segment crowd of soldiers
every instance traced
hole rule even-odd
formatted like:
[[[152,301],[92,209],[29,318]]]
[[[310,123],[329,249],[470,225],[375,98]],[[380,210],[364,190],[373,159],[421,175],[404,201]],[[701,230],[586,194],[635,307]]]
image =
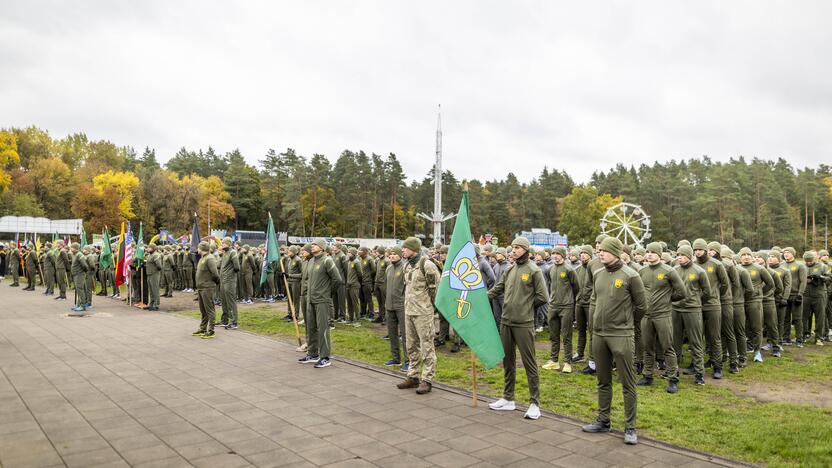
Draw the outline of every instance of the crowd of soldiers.
[[[493,314],[505,350],[503,398],[490,404],[492,410],[513,410],[517,350],[529,381],[530,403],[525,418],[538,419],[539,372],[534,349],[535,334],[547,327],[551,344],[550,358],[539,368],[571,374],[575,363],[586,361],[582,374],[597,375],[599,392],[599,417],[583,429],[589,432],[609,431],[612,369],[616,369],[623,385],[625,412],[625,443],[635,443],[636,387],[653,385],[656,375],[667,380],[666,392],[678,393],[680,374],[693,375],[694,384],[703,385],[708,367],[714,380],[724,378],[723,368],[737,374],[749,361],[762,362],[764,352],[775,358],[782,355],[785,346],[823,345],[832,339],[832,267],[827,250],[803,252],[801,263],[793,247],[754,252],[745,247],[736,253],[726,245],[701,239],[679,241],[674,250],[659,241],[635,249],[605,235],[599,235],[594,246],[535,248],[520,236],[507,248],[490,245],[476,246],[477,265],[487,286]],[[298,361],[320,368],[330,366],[330,331],[336,324],[355,325],[362,319],[386,324],[391,356],[385,365],[400,366],[406,377],[397,387],[430,393],[436,365],[436,347],[452,341],[451,353],[466,345],[433,306],[434,296],[449,251],[446,245],[425,249],[416,237],[410,237],[399,247],[354,248],[340,243],[329,245],[321,238],[303,246],[282,246],[280,260],[265,266],[266,247],[235,244],[227,237],[219,243],[201,242],[196,256],[184,245],[147,246],[143,264],[132,267],[134,301],[158,311],[160,297],[171,297],[174,290],[196,293],[203,317],[195,336],[212,339],[216,328],[237,329],[237,303],[288,301],[289,311],[285,319],[305,323],[306,342],[296,349],[306,355]],[[112,268],[99,268],[100,247],[45,243],[39,257],[32,247],[10,248],[0,246],[0,273],[13,277],[11,286],[19,286],[18,278],[24,271],[31,292],[39,275],[51,296],[57,283],[60,295],[55,300],[65,300],[68,285],[75,284],[77,311],[92,307],[92,292],[100,285],[99,295],[119,297]],[[683,343],[688,343],[689,364],[684,366]],[[222,305],[222,317],[216,322],[215,305]],[[573,350],[572,335],[577,328],[577,342]]]

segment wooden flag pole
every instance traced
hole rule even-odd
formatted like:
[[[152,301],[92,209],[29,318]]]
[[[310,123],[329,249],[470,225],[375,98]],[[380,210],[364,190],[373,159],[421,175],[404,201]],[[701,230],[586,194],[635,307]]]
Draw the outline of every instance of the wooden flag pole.
[[[475,353],[470,349],[470,355],[472,370],[472,403],[474,408],[478,407],[477,406],[477,370]]]
[[[284,286],[287,292],[287,296],[289,304],[289,308],[294,324],[298,345],[301,346],[302,342],[300,335],[298,322],[296,314],[293,300],[292,295],[290,291],[284,266],[282,261],[278,261],[282,275]],[[326,326],[330,326],[327,323]]]

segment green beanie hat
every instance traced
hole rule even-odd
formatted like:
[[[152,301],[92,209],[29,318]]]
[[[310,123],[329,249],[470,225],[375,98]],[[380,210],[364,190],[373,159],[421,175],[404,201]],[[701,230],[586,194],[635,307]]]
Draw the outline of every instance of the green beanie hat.
[[[787,247],[782,251],[791,253],[792,256],[796,256],[796,250],[792,247]]]
[[[567,256],[567,252],[565,247],[561,246],[556,246],[552,251],[553,254],[557,254],[560,255],[565,258]]]
[[[325,239],[321,237],[320,237],[313,239],[313,244],[316,245],[323,250],[325,250],[327,246]]]
[[[685,239],[678,241],[677,246],[677,248],[683,245],[687,245],[689,246],[691,245],[689,241]]]
[[[707,249],[709,250],[713,250],[716,252],[721,254],[721,249],[722,245],[718,242],[714,241],[711,242],[707,244]]]
[[[495,250],[495,254],[499,254],[506,258],[508,257],[507,252],[507,250],[503,247],[499,247]]]
[[[421,250],[422,245],[419,239],[415,237],[411,236],[406,239],[402,244],[402,248],[406,248],[415,252],[417,252]]]
[[[438,250],[441,255],[443,253],[446,254],[449,252],[449,247],[446,245],[442,245]]]
[[[207,241],[203,241],[198,244],[198,250],[204,252],[208,252],[209,250],[209,245]]]
[[[609,236],[605,234],[599,234],[595,239],[595,243],[598,244],[600,243]]]
[[[740,256],[747,255],[752,255],[753,257],[753,253],[750,248],[746,247],[744,247],[740,249],[738,253]]]
[[[723,246],[720,250],[720,255],[724,258],[730,259],[734,256],[734,252],[727,246]]]
[[[647,252],[651,252],[660,255],[664,252],[663,251],[661,244],[658,242],[652,242],[647,245],[646,250]]]
[[[640,255],[644,256],[646,253],[647,252],[645,248],[644,247],[640,247],[636,249],[635,248],[634,254],[636,255]],[[660,243],[659,245],[659,249],[661,249]],[[660,251],[656,253],[661,253],[661,250],[658,250]]]
[[[803,259],[806,261],[814,261],[816,258],[816,252],[810,250],[803,253]]]
[[[818,256],[821,257],[825,256],[829,256],[829,254],[827,250],[823,249],[818,252]]]
[[[600,249],[609,253],[619,258],[623,252],[623,245],[621,241],[617,238],[613,237],[607,237],[601,242]]]
[[[513,247],[517,246],[522,248],[528,252],[531,250],[530,242],[527,238],[520,236],[518,236],[512,241],[511,246]]]
[[[661,258],[664,263],[669,264],[671,263],[673,259],[669,252],[664,252],[661,254]]]
[[[307,243],[308,244],[303,244],[305,245],[301,248],[305,251],[311,254],[311,244]]]
[[[293,254],[297,254],[299,251],[299,250],[298,246],[294,245],[293,245],[288,248],[289,252]]]
[[[684,255],[690,259],[693,259],[694,256],[692,247],[689,245],[685,245],[683,244],[677,248],[677,253],[681,255]]]
[[[708,244],[705,240],[701,238],[696,238],[698,239],[695,239],[692,245],[693,250],[707,250],[708,248]]]
[[[591,257],[594,253],[593,249],[591,246],[587,245],[583,245],[582,247],[581,245],[580,251],[581,253],[585,253]]]
[[[397,246],[393,246],[388,249],[389,254],[392,255],[397,255],[401,257],[402,255],[402,251],[401,247]]]

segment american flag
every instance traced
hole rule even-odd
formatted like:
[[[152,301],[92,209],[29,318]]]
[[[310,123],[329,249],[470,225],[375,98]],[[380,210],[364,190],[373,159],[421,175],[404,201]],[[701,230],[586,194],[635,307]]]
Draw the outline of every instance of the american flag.
[[[125,241],[123,269],[122,273],[126,284],[129,284],[130,280],[130,265],[132,261],[134,251],[133,240],[130,223],[129,221],[128,224]]]

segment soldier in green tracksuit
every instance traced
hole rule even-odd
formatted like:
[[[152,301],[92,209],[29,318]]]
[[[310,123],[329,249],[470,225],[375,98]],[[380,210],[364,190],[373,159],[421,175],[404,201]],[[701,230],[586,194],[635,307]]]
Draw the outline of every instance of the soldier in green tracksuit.
[[[832,341],[832,331],[830,331],[830,327],[832,324],[832,285],[827,281],[827,294],[825,311],[826,313],[826,318],[824,322],[824,330],[821,339],[824,341]],[[830,262],[829,253],[825,250],[820,250],[818,254],[821,262],[826,266],[827,272],[832,273],[832,262]]]
[[[375,266],[374,290],[373,291],[375,297],[378,304],[378,315],[375,321],[377,323],[383,323],[386,309],[385,306],[386,284],[386,269],[389,263],[385,255],[385,249],[382,247],[377,247],[376,250],[377,256]]]
[[[391,352],[391,359],[384,364],[388,366],[397,366],[402,364],[402,349],[406,353],[407,348],[404,309],[405,288],[404,271],[405,262],[402,261],[402,251],[400,247],[395,246],[389,249],[389,261],[385,269],[385,292],[386,322]]]
[[[229,329],[235,329],[237,326],[237,304],[236,300],[237,294],[237,283],[238,273],[241,268],[240,262],[237,251],[232,248],[231,237],[225,237],[222,242],[222,255],[220,267],[220,295],[222,303],[222,315],[218,326],[223,326]]]
[[[175,289],[174,280],[175,268],[176,270],[173,247],[169,246],[165,246],[165,253],[163,259],[163,267],[162,272],[164,276],[165,286],[165,292],[164,297],[173,297],[173,290]]]
[[[334,305],[333,310],[336,317],[340,320],[346,320],[348,312],[347,308],[348,296],[346,281],[350,259],[348,253],[348,247],[340,242],[335,242],[330,250],[333,259],[341,275],[345,280],[333,294]]]
[[[207,339],[213,338],[214,334],[215,311],[215,307],[213,302],[214,290],[218,286],[220,278],[216,260],[213,255],[209,255],[209,246],[207,242],[203,241],[198,246],[198,250],[201,256],[196,271],[196,285],[198,293],[198,300],[201,316],[200,328],[192,334]]]
[[[88,298],[87,307],[91,309],[92,294],[94,290],[94,284],[95,270],[97,263],[97,257],[93,254],[94,250],[91,246],[87,245],[82,250],[87,264],[86,281],[83,283],[86,290],[86,297]]]
[[[643,377],[636,385],[652,385],[655,370],[656,346],[657,341],[662,353],[666,367],[666,373],[668,380],[667,393],[674,393],[678,392],[678,368],[673,339],[672,302],[684,300],[687,294],[687,290],[684,283],[676,270],[661,261],[662,248],[658,242],[652,242],[646,246],[645,260],[646,265],[638,272],[644,285],[647,298],[645,315],[640,324],[633,324],[637,327],[641,325],[644,354],[644,362]]]
[[[46,242],[44,246],[46,251],[43,257],[43,270],[45,278],[46,291],[43,295],[54,295],[54,288],[56,280],[56,270],[55,257],[52,248],[53,247],[51,242]]]
[[[591,299],[594,283],[593,272],[603,266],[599,258],[595,257],[590,259],[586,265],[586,278],[582,287],[582,299],[587,303],[586,314],[586,327],[588,331],[589,351],[589,357],[587,367],[583,369],[582,373],[590,375],[595,373],[595,364],[593,355],[592,338],[592,320],[593,318],[589,312],[591,308]],[[608,236],[604,234],[601,234],[596,237],[595,244],[596,253],[600,247],[601,242]],[[579,318],[579,330],[580,328],[580,316]],[[581,350],[579,342],[579,351]]]
[[[300,311],[302,319],[306,324],[309,307],[308,300],[309,295],[308,291],[309,269],[309,260],[312,256],[311,248],[311,244],[305,244],[301,249],[301,256],[303,260],[301,276],[300,305]],[[299,352],[304,352],[308,350],[309,336],[309,327],[305,326],[305,342],[295,350]]]
[[[721,297],[731,295],[731,284],[724,266],[721,261],[708,255],[708,244],[702,239],[696,239],[692,244],[697,264],[707,272],[710,288],[710,298],[702,304],[703,318],[703,328],[710,362],[713,367],[713,375],[715,379],[723,378],[722,363],[723,356],[721,336],[722,332],[721,322],[722,312]]]
[[[603,266],[593,271],[593,295],[591,301],[590,313],[593,318],[592,325],[593,338],[592,345],[597,368],[599,413],[596,421],[581,428],[585,432],[608,432],[610,428],[610,418],[612,399],[612,370],[615,365],[623,390],[625,422],[625,444],[637,444],[636,425],[637,401],[634,359],[634,329],[633,316],[645,315],[646,309],[645,289],[640,275],[621,260],[623,245],[619,239],[610,236],[602,241],[599,250],[599,259]]]
[[[360,297],[361,315],[365,317],[369,320],[373,319],[374,312],[373,295],[372,296],[376,271],[374,261],[369,255],[369,250],[366,246],[358,249],[358,255],[360,259],[362,268],[362,284]]]
[[[804,338],[811,338],[812,322],[814,317],[815,332],[814,341],[816,345],[823,346],[822,338],[825,336],[823,331],[825,326],[825,311],[827,295],[826,283],[829,279],[829,273],[825,264],[818,262],[817,252],[813,251],[806,251],[803,256],[807,269],[807,285],[805,293],[805,299],[803,315]]]
[[[33,291],[35,290],[36,279],[39,268],[39,262],[34,247],[30,247],[27,252],[25,257],[26,263],[25,274],[27,279],[28,285],[24,290]]]
[[[322,238],[316,238],[311,247],[313,256],[309,261],[308,280],[308,305],[306,326],[309,330],[309,339],[306,357],[299,359],[303,363],[315,363],[315,368],[324,368],[330,365],[330,355],[331,349],[329,320],[331,320],[333,306],[331,292],[343,281],[333,259],[325,253],[327,248],[326,241]]]
[[[767,261],[768,255],[758,252],[755,256],[758,261],[758,265],[767,270],[773,281],[775,287],[764,294],[762,304],[764,329],[763,334],[768,344],[766,348],[771,350],[774,357],[780,357],[781,353],[781,349],[779,345],[779,332],[777,326],[777,320],[776,298],[781,297],[784,291],[782,279],[770,268]]]
[[[767,269],[762,267],[754,262],[752,250],[744,246],[739,252],[741,264],[748,272],[751,279],[753,290],[751,294],[746,296],[746,300],[745,309],[747,318],[746,329],[746,333],[752,345],[755,362],[762,362],[761,346],[762,348],[763,316],[762,303],[764,295],[774,288],[774,282]]]
[[[803,302],[807,281],[807,269],[805,264],[796,261],[796,250],[792,247],[786,247],[783,252],[783,256],[785,261],[785,266],[789,271],[791,275],[791,288],[783,326],[781,333],[785,345],[789,345],[792,343],[791,336],[791,329],[793,325],[795,329],[795,343],[798,348],[802,348],[804,336],[803,331]]]
[[[193,259],[193,255],[189,252],[184,252],[182,269],[183,273],[184,287],[187,292],[194,292],[195,288],[194,266]],[[209,247],[208,247],[210,252],[210,245]]]
[[[781,262],[781,252],[777,250],[773,250],[769,253],[768,262],[771,273],[779,279],[782,284],[782,289],[781,294],[775,297],[775,302],[777,314],[777,325],[778,335],[774,337],[778,345],[782,345],[783,339],[783,329],[785,325],[785,318],[788,305],[788,300],[791,290],[791,275],[788,269],[785,268]]]
[[[161,255],[157,250],[155,243],[151,243],[146,246],[145,259],[145,264],[148,292],[148,304],[147,309],[152,311],[159,310],[160,300],[160,290],[159,286],[163,263]]]
[[[19,278],[21,265],[20,264],[20,251],[16,246],[12,246],[9,251],[7,258],[7,265],[8,273],[12,278],[12,283],[8,286],[13,287],[19,287]]]
[[[348,263],[346,280],[347,302],[347,315],[344,323],[355,323],[359,320],[360,308],[359,310],[362,276],[361,261],[357,257],[357,249],[351,248],[348,254],[349,258]]]
[[[732,284],[732,315],[730,319],[731,334],[734,338],[734,346],[730,347],[730,341],[726,340],[729,344],[729,348],[723,348],[723,352],[728,354],[730,373],[737,373],[740,367],[745,367],[747,362],[746,353],[747,341],[746,330],[745,298],[753,289],[749,273],[734,261],[734,253],[728,246],[723,246],[720,251],[723,262]]]
[[[55,274],[59,289],[59,297],[55,298],[55,300],[65,300],[68,280],[67,270],[67,266],[71,264],[71,260],[65,246],[64,241],[59,239],[57,242],[57,247],[54,253],[55,267],[56,271]]]
[[[297,311],[300,296],[300,285],[302,269],[302,261],[299,255],[300,249],[296,246],[289,246],[286,266],[287,270],[285,272],[289,289],[288,294],[291,298],[294,305]]]
[[[694,255],[692,248],[688,245],[680,245],[677,249],[677,264],[674,268],[684,283],[686,290],[686,298],[673,302],[672,313],[674,336],[674,348],[679,364],[682,360],[682,349],[683,339],[687,336],[689,350],[692,356],[692,366],[683,370],[685,374],[694,374],[696,384],[704,385],[703,331],[702,316],[702,303],[710,298],[711,290],[707,273],[693,261]]]
[[[85,286],[86,280],[86,274],[88,266],[83,254],[79,251],[81,246],[77,243],[72,243],[71,248],[71,254],[72,258],[71,269],[73,280],[76,286],[76,306],[71,310],[78,312],[86,310],[86,305],[90,302],[86,295],[87,291]]]
[[[723,363],[732,355],[736,358],[737,351],[736,340],[733,323],[733,288],[736,280],[738,279],[732,265],[727,264],[723,261],[721,253],[722,246],[719,242],[713,241],[708,244],[708,255],[722,265],[728,279],[727,283],[728,287],[725,293],[720,292],[720,308],[721,312],[720,321],[720,333],[721,353],[719,357],[721,369]]]
[[[245,245],[242,249],[242,257],[241,255],[240,260],[242,271],[242,284],[243,290],[241,294],[243,303],[252,304],[253,284],[254,272],[256,268],[256,264],[254,259],[250,252],[249,246]]]
[[[548,321],[551,345],[550,358],[541,368],[549,370],[560,370],[560,353],[561,341],[563,342],[564,356],[563,373],[571,373],[572,351],[572,326],[574,311],[575,299],[580,292],[579,282],[575,272],[565,261],[567,253],[565,247],[559,246],[553,249],[554,262],[549,271],[549,288]]]
[[[529,259],[530,243],[526,237],[516,237],[512,243],[512,256],[515,260],[514,264],[501,274],[500,280],[488,291],[488,297],[493,298],[502,294],[504,298],[500,329],[500,337],[506,354],[503,360],[504,376],[504,385],[503,398],[488,405],[492,410],[515,410],[516,348],[520,353],[522,362],[526,373],[530,396],[530,405],[525,417],[531,419],[538,419],[540,415],[539,406],[539,378],[535,354],[534,341],[535,310],[548,302],[548,294],[542,270]]]

